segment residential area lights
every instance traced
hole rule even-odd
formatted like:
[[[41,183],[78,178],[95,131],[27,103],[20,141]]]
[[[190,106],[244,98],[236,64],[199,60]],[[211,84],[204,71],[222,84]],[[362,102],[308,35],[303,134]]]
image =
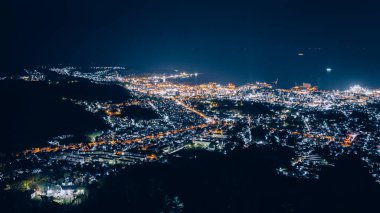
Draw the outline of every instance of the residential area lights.
[[[354,86],[345,91],[333,90],[321,90],[307,83],[287,89],[279,88],[275,85],[259,82],[238,86],[231,83],[224,85],[213,82],[202,84],[179,83],[181,79],[200,77],[197,73],[178,72],[171,74],[121,75],[127,70],[123,67],[97,67],[91,72],[84,72],[74,67],[54,68],[28,71],[26,75],[18,78],[29,81],[52,81],[44,74],[52,72],[61,76],[79,79],[86,79],[96,84],[112,84],[121,85],[132,94],[132,99],[119,103],[108,101],[104,102],[63,99],[81,106],[86,110],[101,117],[109,127],[108,131],[103,131],[90,142],[63,144],[58,137],[47,146],[28,149],[17,154],[17,160],[9,164],[9,169],[5,168],[0,177],[0,182],[10,182],[23,179],[33,174],[40,174],[48,170],[68,170],[88,167],[92,170],[79,169],[74,177],[69,177],[70,182],[75,182],[77,187],[84,187],[88,184],[130,165],[155,161],[167,162],[168,157],[184,149],[200,148],[226,154],[237,148],[246,148],[252,146],[270,146],[291,148],[294,154],[289,165],[275,170],[279,174],[299,178],[318,179],[322,167],[334,165],[335,161],[342,156],[350,154],[360,154],[360,159],[364,162],[375,181],[380,183],[380,151],[378,143],[380,139],[380,90]],[[154,112],[158,117],[151,119],[137,119],[128,117],[124,113],[133,107]],[[24,168],[25,162],[33,162],[33,168]],[[39,194],[52,195],[52,193],[38,191]],[[67,191],[59,191],[60,196]],[[57,181],[55,185],[63,185]]]

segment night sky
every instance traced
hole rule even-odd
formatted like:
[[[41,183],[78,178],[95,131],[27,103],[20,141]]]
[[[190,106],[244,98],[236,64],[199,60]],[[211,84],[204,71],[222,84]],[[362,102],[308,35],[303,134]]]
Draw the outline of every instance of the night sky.
[[[205,78],[222,82],[233,82],[239,84],[257,81],[273,82],[278,78],[280,86],[289,87],[297,83],[308,82],[317,84],[322,88],[346,88],[356,83],[371,87],[380,87],[380,2],[375,0],[346,1],[322,0],[314,1],[296,0],[228,1],[142,1],[105,1],[95,0],[87,1],[16,0],[1,3],[1,73],[15,73],[23,68],[38,65],[124,65],[133,70],[151,72],[168,72],[175,69],[204,73]],[[325,72],[328,67],[333,68],[331,73]]]

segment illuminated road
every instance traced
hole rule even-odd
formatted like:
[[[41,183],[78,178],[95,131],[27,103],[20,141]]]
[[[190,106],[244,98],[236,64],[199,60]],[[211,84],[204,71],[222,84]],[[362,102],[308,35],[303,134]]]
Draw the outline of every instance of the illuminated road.
[[[208,117],[203,113],[193,108],[192,108],[181,101],[180,100],[176,100],[173,98],[177,104],[182,106],[186,109],[194,113],[203,118],[207,120],[209,120],[209,117]]]
[[[140,143],[146,140],[158,139],[171,135],[177,134],[188,131],[207,127],[210,124],[199,124],[201,125],[187,127],[179,129],[173,130],[168,131],[136,138],[125,140],[115,140],[107,142],[105,141],[91,142],[65,145],[54,147],[46,147],[29,149],[24,151],[23,154],[27,155],[28,154],[34,154],[42,152],[53,152],[65,150],[73,150],[90,151],[90,149],[99,145],[109,144],[113,145],[118,144],[125,144]]]
[[[22,152],[25,155],[30,154],[34,154],[42,152],[53,152],[67,150],[74,150],[89,151],[93,148],[99,145],[109,144],[113,145],[118,144],[125,144],[140,143],[146,140],[160,139],[160,138],[181,133],[184,132],[204,128],[210,125],[215,123],[214,119],[210,124],[210,122],[194,126],[186,127],[182,128],[159,133],[145,136],[126,140],[115,140],[107,142],[103,141],[83,143],[65,145],[53,147],[46,147],[29,149]],[[176,99],[176,103],[182,106],[186,109],[209,121],[210,119],[206,115]]]

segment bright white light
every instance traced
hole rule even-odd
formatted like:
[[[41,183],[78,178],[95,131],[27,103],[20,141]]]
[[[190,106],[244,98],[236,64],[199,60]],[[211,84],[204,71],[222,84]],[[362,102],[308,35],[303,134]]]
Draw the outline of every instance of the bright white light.
[[[353,93],[365,93],[369,92],[368,90],[364,88],[359,85],[355,85],[351,87],[350,87],[349,91]]]
[[[326,68],[327,73],[328,72],[331,72],[332,70],[332,68]]]

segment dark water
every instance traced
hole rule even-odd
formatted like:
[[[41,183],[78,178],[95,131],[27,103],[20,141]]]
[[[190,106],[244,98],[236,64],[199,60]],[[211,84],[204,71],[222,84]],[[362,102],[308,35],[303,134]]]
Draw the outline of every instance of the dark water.
[[[111,100],[120,101],[130,98],[129,94],[126,90],[119,86],[99,85],[93,84],[89,82],[67,83],[62,83],[55,85],[50,85],[45,82],[5,81],[0,81],[0,99],[2,104],[0,105],[1,121],[0,136],[1,134],[0,152],[4,152],[19,151],[25,148],[47,145],[47,141],[53,137],[65,134],[73,134],[76,136],[72,142],[80,141],[84,139],[83,135],[92,131],[106,129],[107,127],[102,120],[91,113],[84,110],[84,108],[67,101],[62,100],[62,97],[84,100]]]
[[[325,71],[326,67],[322,65],[314,68],[313,66],[293,69],[293,67],[289,67],[285,70],[278,71],[272,70],[269,72],[265,70],[258,71],[254,70],[249,71],[235,70],[224,73],[216,71],[214,72],[203,72],[198,75],[198,77],[194,77],[187,79],[178,80],[177,82],[189,84],[201,84],[211,82],[216,82],[225,85],[229,83],[232,83],[238,86],[258,82],[263,82],[272,83],[278,79],[278,88],[290,88],[296,85],[299,85],[305,82],[309,83],[323,90],[346,90],[355,85],[360,85],[367,88],[374,89],[378,89],[380,86],[377,81],[373,80],[379,77],[380,73],[374,70],[368,70],[361,72],[360,70],[360,66],[355,67],[356,71],[352,72],[346,71],[350,69],[349,65],[338,70],[334,70],[330,73]],[[362,74],[367,72],[369,76],[373,76],[372,78],[368,78],[367,74]]]

